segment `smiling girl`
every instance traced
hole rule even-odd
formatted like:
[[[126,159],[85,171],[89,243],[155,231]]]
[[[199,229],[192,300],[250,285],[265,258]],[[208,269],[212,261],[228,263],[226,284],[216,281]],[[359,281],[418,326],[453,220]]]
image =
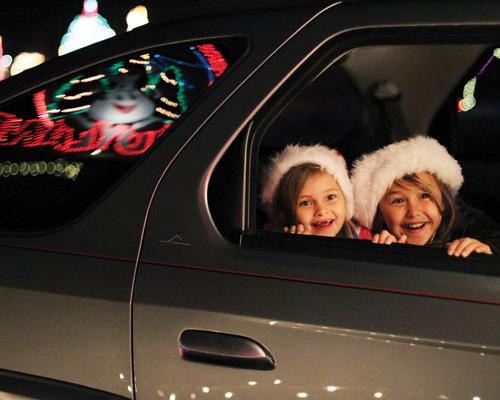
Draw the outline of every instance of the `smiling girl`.
[[[357,237],[355,230],[350,221],[353,214],[353,202],[352,189],[347,170],[345,161],[338,151],[322,145],[306,146],[290,145],[272,158],[266,172],[262,193],[262,202],[274,225],[279,227],[286,233],[352,238]]]
[[[458,201],[457,194],[463,182],[461,169],[457,161],[434,139],[421,135],[389,145],[363,157],[355,162],[352,177],[355,196],[355,217],[362,224],[377,232],[373,237],[373,243],[390,244],[396,242],[417,245],[430,245],[446,248],[449,255],[466,257],[473,253],[491,254],[500,250],[500,232],[495,222],[478,211],[464,205]]]

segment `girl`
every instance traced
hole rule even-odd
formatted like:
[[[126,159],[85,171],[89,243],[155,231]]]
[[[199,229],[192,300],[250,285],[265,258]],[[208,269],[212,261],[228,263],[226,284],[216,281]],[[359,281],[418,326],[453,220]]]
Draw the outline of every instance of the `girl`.
[[[481,213],[457,202],[457,194],[463,182],[460,164],[436,140],[421,135],[391,144],[361,158],[355,162],[352,175],[352,180],[355,196],[355,218],[374,232],[380,232],[373,236],[372,242],[377,243],[390,244],[394,242],[418,245],[433,245],[439,247],[446,247],[448,255],[467,257],[472,253],[492,254],[500,249],[500,231],[494,222]]]
[[[262,203],[274,226],[279,226],[286,233],[352,238],[357,237],[356,233],[350,221],[353,214],[353,200],[352,189],[347,170],[345,161],[338,151],[322,145],[307,146],[289,145],[284,150],[273,157],[266,171],[264,181],[262,193]]]

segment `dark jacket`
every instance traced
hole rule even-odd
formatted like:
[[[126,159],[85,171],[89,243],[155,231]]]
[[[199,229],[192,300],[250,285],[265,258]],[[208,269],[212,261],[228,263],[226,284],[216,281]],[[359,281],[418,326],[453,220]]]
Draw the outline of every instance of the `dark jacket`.
[[[448,243],[454,240],[466,237],[474,238],[490,246],[491,249],[494,254],[500,254],[500,225],[491,218],[482,212],[462,202],[460,202],[457,209],[457,217],[454,225],[450,233],[445,242],[435,243],[431,246],[443,247]]]

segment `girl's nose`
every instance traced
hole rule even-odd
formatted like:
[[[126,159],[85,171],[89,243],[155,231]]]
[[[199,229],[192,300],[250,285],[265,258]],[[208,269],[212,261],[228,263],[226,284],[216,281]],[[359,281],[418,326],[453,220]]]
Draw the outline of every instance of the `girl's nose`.
[[[324,205],[319,203],[318,205],[317,203],[315,210],[315,214],[319,216],[323,215],[328,212],[328,209]]]
[[[409,200],[407,204],[407,214],[410,216],[414,216],[419,215],[421,208],[420,210],[420,205],[418,201],[410,200]]]

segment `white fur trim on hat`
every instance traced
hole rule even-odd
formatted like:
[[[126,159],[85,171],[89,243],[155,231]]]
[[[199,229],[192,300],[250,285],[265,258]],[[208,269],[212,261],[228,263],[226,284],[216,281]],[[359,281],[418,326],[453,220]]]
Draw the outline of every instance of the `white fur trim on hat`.
[[[329,148],[323,145],[304,146],[298,145],[288,145],[285,149],[273,157],[265,173],[261,197],[263,205],[268,209],[270,209],[279,184],[284,175],[293,167],[307,163],[311,163],[319,165],[324,170],[335,178],[343,193],[346,200],[346,214],[349,221],[352,217],[354,212],[352,187],[349,178],[345,160],[337,150]]]
[[[449,187],[455,196],[463,183],[463,178],[460,165],[448,152],[446,148],[432,138],[423,136],[416,136],[412,138],[393,143],[362,157],[355,161],[351,177],[354,193],[355,217],[359,223],[371,229],[379,202],[394,181],[406,175],[422,172],[433,173],[441,181]]]

